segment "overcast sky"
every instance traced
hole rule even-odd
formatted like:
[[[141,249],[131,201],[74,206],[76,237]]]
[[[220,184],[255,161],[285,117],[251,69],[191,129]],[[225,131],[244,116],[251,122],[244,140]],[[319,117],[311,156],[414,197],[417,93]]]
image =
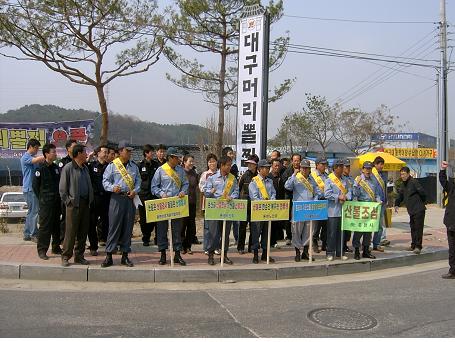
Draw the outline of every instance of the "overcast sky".
[[[271,75],[271,88],[280,80],[291,77],[298,78],[294,87],[281,101],[270,105],[268,136],[274,136],[284,114],[301,109],[307,92],[324,96],[331,102],[345,100],[344,108],[357,107],[370,112],[382,104],[389,106],[394,114],[399,115],[401,123],[408,122],[407,130],[435,135],[437,130],[436,107],[435,69],[414,66],[400,67],[396,64],[340,58],[289,53],[282,67]],[[439,60],[437,23],[439,19],[439,0],[383,0],[379,1],[349,0],[284,0],[284,16],[272,29],[272,38],[290,31],[291,43],[328,48],[431,60]],[[133,115],[145,120],[161,123],[203,123],[206,117],[217,112],[217,108],[204,102],[201,95],[188,92],[177,87],[165,79],[165,72],[176,73],[163,57],[148,73],[115,80],[109,85],[109,106],[112,112]],[[94,88],[76,85],[37,62],[17,61],[0,57],[0,113],[29,104],[51,104],[67,108],[100,111]],[[369,21],[430,22],[421,24],[361,23],[347,21],[321,20],[298,18],[292,16],[362,20]],[[452,82],[455,78],[451,72],[448,78],[449,113],[453,112],[455,91]],[[447,19],[450,24],[455,20],[455,1],[447,1]],[[455,121],[449,115],[449,134],[454,138]],[[455,29],[450,26],[448,46],[453,46]]]

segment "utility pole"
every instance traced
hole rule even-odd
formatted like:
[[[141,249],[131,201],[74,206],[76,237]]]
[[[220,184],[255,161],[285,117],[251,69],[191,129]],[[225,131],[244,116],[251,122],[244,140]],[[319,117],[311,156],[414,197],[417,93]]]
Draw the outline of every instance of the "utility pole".
[[[441,162],[444,160],[448,160],[448,131],[447,108],[447,34],[446,11],[446,5],[445,0],[440,0],[440,66],[439,75],[440,79],[439,84],[440,88],[439,97],[439,104],[440,106],[438,120],[438,147],[437,170],[439,170]],[[442,206],[442,197],[439,193],[439,189],[438,194],[437,202],[439,206]]]

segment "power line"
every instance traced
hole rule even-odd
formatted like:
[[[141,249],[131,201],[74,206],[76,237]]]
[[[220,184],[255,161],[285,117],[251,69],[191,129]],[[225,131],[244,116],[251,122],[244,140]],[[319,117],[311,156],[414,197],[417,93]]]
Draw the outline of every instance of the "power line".
[[[324,21],[347,22],[352,23],[375,24],[438,24],[438,22],[430,21],[393,21],[371,20],[359,20],[355,19],[335,18],[312,17],[305,16],[291,15],[285,14],[282,16],[286,17],[302,19],[307,20]]]
[[[385,76],[390,75],[390,71],[380,71],[386,67],[384,66],[380,66],[382,67],[371,73],[365,78],[358,82],[333,100],[330,102],[335,102],[340,99],[346,96],[346,99],[352,96],[373,85],[376,82]],[[438,29],[436,28],[430,32],[423,37],[418,40],[400,54],[400,56],[404,56],[406,54],[414,54],[425,46],[427,47],[416,56],[418,56],[429,48],[434,46],[435,42],[434,42],[428,46],[428,38],[433,39],[432,34]],[[398,72],[404,69],[401,65],[396,68],[390,68],[394,71]],[[370,81],[367,81],[378,73],[380,74]],[[353,92],[352,91],[357,88],[359,88]],[[363,83],[364,85],[360,87]]]
[[[411,96],[399,103],[389,108],[391,110],[398,107],[407,102],[408,102],[413,99],[417,97],[431,89],[435,87],[437,85],[436,83],[432,85]]]

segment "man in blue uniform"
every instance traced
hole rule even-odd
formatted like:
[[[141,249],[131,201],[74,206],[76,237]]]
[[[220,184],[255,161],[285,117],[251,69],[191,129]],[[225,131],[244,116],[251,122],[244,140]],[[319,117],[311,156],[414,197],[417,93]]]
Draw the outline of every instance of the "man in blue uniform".
[[[273,180],[268,177],[271,165],[267,160],[260,160],[258,164],[258,175],[253,178],[248,187],[249,191],[249,196],[252,202],[258,200],[276,200],[276,194],[273,183]],[[261,261],[267,261],[267,244],[268,222],[251,222],[252,247],[251,248],[254,254],[253,263],[257,264],[259,262],[258,258],[259,238],[261,235],[261,242],[262,252]],[[273,263],[275,260],[269,256],[269,262]]]
[[[182,156],[175,147],[169,147],[167,151],[167,162],[158,168],[152,180],[151,187],[152,194],[158,198],[174,197],[175,196],[183,197],[187,194],[189,183],[184,170],[179,164]],[[175,252],[174,261],[185,267],[186,263],[181,256],[182,244],[181,233],[183,225],[183,219],[179,218],[171,221],[172,229],[173,248]],[[168,247],[168,240],[167,236],[168,226],[168,221],[159,221],[157,224],[157,238],[158,248],[161,253],[159,264],[166,265],[166,250]]]
[[[120,250],[122,253],[121,264],[130,267],[134,266],[132,262],[128,259],[128,254],[131,250],[131,239],[136,209],[135,202],[139,201],[138,194],[141,182],[138,168],[136,164],[130,160],[132,148],[125,143],[120,143],[118,148],[119,150],[119,157],[113,160],[107,167],[103,176],[103,185],[105,190],[111,192],[109,208],[109,229],[106,247],[106,258],[100,267],[108,267],[113,265],[112,254],[117,249],[117,245],[120,245]]]

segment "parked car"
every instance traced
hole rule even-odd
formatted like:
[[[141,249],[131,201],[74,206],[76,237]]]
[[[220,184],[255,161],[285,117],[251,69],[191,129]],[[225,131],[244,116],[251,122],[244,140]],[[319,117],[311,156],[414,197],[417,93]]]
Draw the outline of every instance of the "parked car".
[[[0,218],[25,218],[27,214],[28,208],[24,195],[20,192],[6,192],[1,195],[0,204]]]

